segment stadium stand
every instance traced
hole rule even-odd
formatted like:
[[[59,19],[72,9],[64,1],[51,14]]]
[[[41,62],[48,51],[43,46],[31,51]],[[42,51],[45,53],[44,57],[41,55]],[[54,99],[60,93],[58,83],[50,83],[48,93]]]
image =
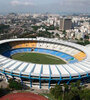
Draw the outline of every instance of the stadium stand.
[[[11,49],[11,45],[10,47],[9,43],[3,43],[5,44],[0,44],[0,54],[2,54],[2,53]]]
[[[35,41],[21,41],[19,42],[11,42],[10,44],[12,48],[12,49],[21,48],[27,48],[25,47],[29,48],[27,47],[36,48],[37,42]]]
[[[50,54],[58,57],[63,59],[64,60],[69,63],[73,63],[78,61],[73,57],[67,54],[57,51],[45,49],[35,48],[34,51],[35,52],[41,53]],[[9,57],[15,54],[20,53],[27,52],[31,52],[31,48],[19,48],[17,49],[9,50],[3,53],[2,55],[7,56],[5,57]]]
[[[75,55],[73,56],[79,61],[81,61],[86,58],[86,54],[84,52],[80,52]]]
[[[11,52],[7,50],[10,50],[12,47],[12,49],[16,49],[19,48],[17,49],[21,48],[29,48],[24,50],[22,49],[21,52],[25,51],[23,52],[27,52],[31,51],[31,48],[35,48],[35,50],[36,51],[44,53],[48,53],[54,55],[55,55],[55,51],[54,53],[53,51],[51,52],[50,50],[53,50],[65,53],[72,56],[79,61],[81,61],[86,58],[86,54],[83,52],[74,48],[69,47],[64,45],[58,44],[53,44],[55,43],[51,44],[53,43],[43,42],[29,41],[16,41],[12,42],[3,44],[0,45],[0,53],[3,53],[4,51],[8,51],[6,55],[4,52],[4,55],[8,56],[9,55],[10,57],[10,53],[8,52]],[[73,59],[71,56],[70,58],[64,55],[62,55],[61,58],[65,58],[66,61],[69,61],[71,59],[69,58]],[[17,53],[17,50],[16,51],[12,51],[11,54],[14,52],[15,53]],[[76,60],[74,61],[70,61],[70,62],[74,63],[72,62],[76,62]],[[45,49],[50,49],[47,51],[45,51]],[[37,48],[43,48],[39,50],[40,49],[36,49]],[[57,57],[58,55],[59,54],[56,55]]]

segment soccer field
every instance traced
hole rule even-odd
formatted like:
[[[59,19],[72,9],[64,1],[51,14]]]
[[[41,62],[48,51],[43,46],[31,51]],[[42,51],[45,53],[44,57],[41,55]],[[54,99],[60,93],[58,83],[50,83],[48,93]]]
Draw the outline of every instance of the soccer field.
[[[12,55],[11,58],[17,60],[28,62],[39,64],[66,64],[66,62],[57,57],[51,55],[38,53],[17,53],[19,54]]]

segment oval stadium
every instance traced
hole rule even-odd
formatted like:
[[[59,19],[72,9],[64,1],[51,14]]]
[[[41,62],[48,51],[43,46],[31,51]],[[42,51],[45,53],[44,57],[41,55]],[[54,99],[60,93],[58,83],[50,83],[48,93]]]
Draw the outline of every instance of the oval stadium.
[[[0,43],[0,74],[1,72],[3,76],[8,82],[8,79],[13,78],[17,80],[17,81],[21,81],[22,84],[25,84],[30,87],[37,88],[48,89],[56,84],[60,84],[65,83],[69,84],[70,82],[78,80],[84,80],[90,77],[90,54],[89,50],[90,50],[89,46],[81,46],[81,45],[65,41],[56,39],[43,38],[39,38],[28,38],[1,40]]]

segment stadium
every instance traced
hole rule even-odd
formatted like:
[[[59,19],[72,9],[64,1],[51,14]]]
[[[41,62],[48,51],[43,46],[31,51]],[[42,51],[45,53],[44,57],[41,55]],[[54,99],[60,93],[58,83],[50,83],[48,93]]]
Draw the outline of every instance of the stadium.
[[[2,73],[3,77],[7,80],[11,78],[21,81],[22,84],[25,84],[30,87],[37,88],[42,88],[46,89],[51,87],[55,85],[56,84],[66,83],[68,84],[72,81],[79,80],[83,79],[82,80],[86,79],[90,77],[90,59],[89,46],[81,46],[81,45],[65,41],[56,39],[43,38],[39,38],[31,38],[15,39],[1,40],[0,43],[0,73]],[[43,58],[44,56],[46,58]],[[34,55],[34,59],[33,57]],[[42,55],[43,57],[41,57]]]

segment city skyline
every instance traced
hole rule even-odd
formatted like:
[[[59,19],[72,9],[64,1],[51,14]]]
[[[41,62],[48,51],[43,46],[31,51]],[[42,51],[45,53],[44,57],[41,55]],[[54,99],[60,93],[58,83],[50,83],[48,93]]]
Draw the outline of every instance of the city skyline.
[[[57,14],[64,13],[69,13],[67,14],[72,13],[86,13],[90,14],[90,5],[89,7],[90,3],[90,0],[5,0],[7,1],[0,0],[0,13],[4,13],[3,14],[12,12],[19,13],[47,13],[45,12],[52,13],[59,13]]]

